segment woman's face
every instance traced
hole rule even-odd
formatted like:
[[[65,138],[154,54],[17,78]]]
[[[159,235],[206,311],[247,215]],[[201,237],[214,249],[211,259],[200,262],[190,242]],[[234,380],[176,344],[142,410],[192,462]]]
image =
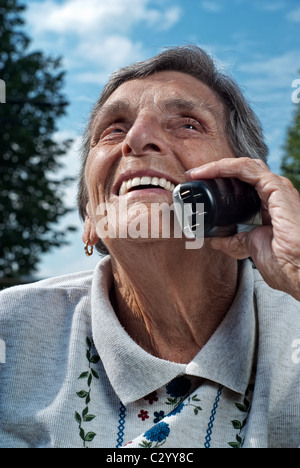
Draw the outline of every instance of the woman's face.
[[[166,71],[145,78],[129,81],[121,85],[108,99],[100,110],[93,124],[91,146],[86,166],[86,181],[89,195],[88,214],[93,227],[109,248],[114,237],[130,237],[130,223],[134,224],[137,232],[144,223],[149,238],[149,221],[159,207],[172,204],[172,191],[176,185],[186,180],[185,171],[211,161],[234,156],[229,146],[225,132],[225,123],[224,108],[217,95],[207,86],[192,76],[180,72]],[[115,227],[108,231],[114,223]]]

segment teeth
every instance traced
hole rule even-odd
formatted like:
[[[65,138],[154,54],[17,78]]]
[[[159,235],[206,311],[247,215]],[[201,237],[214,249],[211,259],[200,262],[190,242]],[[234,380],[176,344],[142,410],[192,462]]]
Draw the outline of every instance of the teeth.
[[[151,177],[145,177],[145,176],[141,178],[136,178],[139,179],[139,184],[137,185],[150,185],[151,183]]]
[[[163,178],[144,176],[142,177],[135,177],[131,179],[124,181],[123,182],[120,188],[119,195],[123,195],[127,193],[132,187],[136,187],[142,185],[151,185],[158,186],[166,190],[171,192],[175,189],[175,185],[171,182]]]

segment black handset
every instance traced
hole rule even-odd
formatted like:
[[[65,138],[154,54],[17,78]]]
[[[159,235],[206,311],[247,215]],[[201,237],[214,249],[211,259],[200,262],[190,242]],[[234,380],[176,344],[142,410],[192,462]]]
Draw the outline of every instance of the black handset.
[[[202,236],[207,237],[223,237],[228,236],[245,231],[249,231],[257,226],[262,224],[261,215],[261,201],[255,189],[248,184],[236,178],[218,178],[214,179],[199,180],[183,183],[177,186],[173,192],[173,196],[175,211],[182,230],[188,239]],[[203,228],[202,231],[196,228],[200,225],[200,220]]]

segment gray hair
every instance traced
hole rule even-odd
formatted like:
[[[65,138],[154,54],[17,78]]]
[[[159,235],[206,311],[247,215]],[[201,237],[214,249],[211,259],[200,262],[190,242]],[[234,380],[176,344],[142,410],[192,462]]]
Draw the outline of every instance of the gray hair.
[[[213,59],[202,49],[196,46],[180,46],[168,49],[151,58],[120,69],[113,73],[103,90],[91,113],[83,139],[77,201],[80,215],[84,221],[86,214],[86,206],[88,202],[88,193],[85,180],[85,167],[90,149],[92,128],[94,120],[104,103],[120,85],[130,80],[142,78],[163,71],[177,71],[191,75],[208,86],[220,97],[225,109],[225,129],[228,141],[235,157],[246,157],[260,159],[266,162],[268,154],[268,149],[264,139],[261,123],[243,95],[237,83],[229,76],[221,71],[216,65]],[[96,246],[99,252],[107,254],[107,250],[100,239]]]

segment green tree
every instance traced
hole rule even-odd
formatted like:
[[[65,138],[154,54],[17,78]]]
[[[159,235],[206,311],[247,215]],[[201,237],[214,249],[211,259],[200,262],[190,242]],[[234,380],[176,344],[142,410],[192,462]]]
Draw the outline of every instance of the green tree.
[[[295,107],[292,124],[288,127],[286,139],[284,147],[284,155],[282,160],[281,167],[282,175],[290,179],[300,193],[300,102],[298,103],[294,103]],[[300,70],[299,73],[300,76]]]
[[[29,50],[30,40],[22,28],[24,21],[21,15],[26,7],[17,0],[0,0],[0,78],[6,82],[6,104],[0,104],[0,195],[0,277],[18,277],[33,273],[36,269],[42,253],[67,243],[66,238],[67,231],[75,229],[71,226],[59,231],[56,224],[70,209],[65,206],[62,200],[65,188],[72,178],[59,178],[55,175],[62,166],[61,158],[70,146],[72,140],[66,140],[61,143],[56,142],[53,137],[57,129],[57,120],[66,113],[67,103],[61,91],[63,84],[64,73],[61,69],[61,58],[45,57],[41,51],[33,52]]]

